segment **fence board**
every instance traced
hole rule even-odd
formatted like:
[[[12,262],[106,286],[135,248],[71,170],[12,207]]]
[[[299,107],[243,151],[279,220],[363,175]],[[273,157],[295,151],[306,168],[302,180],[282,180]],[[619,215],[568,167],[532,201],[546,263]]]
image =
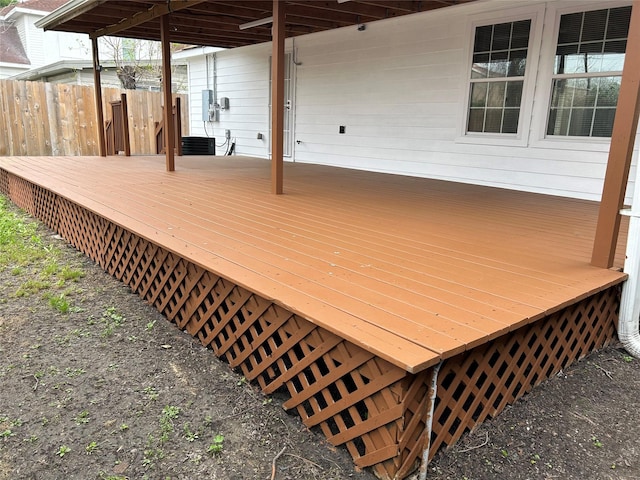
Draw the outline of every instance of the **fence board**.
[[[0,156],[43,155],[81,155],[90,156],[99,154],[97,136],[100,127],[97,123],[93,87],[68,84],[56,84],[7,80],[0,80]],[[105,122],[111,119],[110,101],[119,100],[121,93],[126,93],[129,107],[129,130],[131,142],[131,151],[133,155],[155,154],[154,122],[162,120],[162,94],[157,92],[103,88],[102,99]],[[176,95],[182,97],[182,113],[183,135],[188,135],[188,103],[185,95]]]

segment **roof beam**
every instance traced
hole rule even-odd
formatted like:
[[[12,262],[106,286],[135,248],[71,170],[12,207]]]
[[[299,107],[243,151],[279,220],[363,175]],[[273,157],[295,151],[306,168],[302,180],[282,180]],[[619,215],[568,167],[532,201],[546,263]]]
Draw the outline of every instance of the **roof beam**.
[[[127,19],[121,22],[98,30],[89,35],[91,39],[107,35],[112,35],[142,24],[157,18],[183,9],[192,7],[206,1],[207,0],[170,0],[169,2],[155,5],[144,12],[138,13]]]

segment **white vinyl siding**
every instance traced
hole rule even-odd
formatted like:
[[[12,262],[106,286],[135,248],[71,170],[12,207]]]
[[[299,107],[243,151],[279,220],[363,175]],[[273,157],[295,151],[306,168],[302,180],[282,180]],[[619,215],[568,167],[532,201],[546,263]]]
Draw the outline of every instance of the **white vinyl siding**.
[[[608,145],[602,140],[594,143],[544,140],[556,38],[558,11],[562,8],[578,8],[575,0],[510,3],[492,0],[476,2],[368,24],[364,32],[352,27],[310,35],[287,39],[287,51],[295,50],[296,66],[294,161],[432,178],[595,200],[599,199],[607,160]],[[479,135],[480,139],[464,138],[474,27],[482,16],[485,23],[532,18],[532,50],[528,52],[528,67],[535,66],[524,86],[522,112],[527,117],[516,143]],[[268,157],[268,141],[256,140],[256,134],[268,132],[269,60],[271,45],[262,45],[217,53],[218,95],[230,97],[230,107],[214,125],[217,143],[221,143],[224,129],[230,129],[237,142],[237,153]],[[202,127],[201,117],[193,102],[199,102],[203,86],[201,82],[192,88],[192,130]],[[193,59],[192,68],[202,69],[203,59]],[[339,126],[346,126],[345,134],[339,134]]]

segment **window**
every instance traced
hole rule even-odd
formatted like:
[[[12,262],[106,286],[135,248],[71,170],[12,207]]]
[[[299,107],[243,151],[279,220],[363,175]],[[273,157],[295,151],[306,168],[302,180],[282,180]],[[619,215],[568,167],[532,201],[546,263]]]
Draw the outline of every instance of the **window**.
[[[556,136],[611,137],[612,130],[620,85],[630,17],[631,7],[623,7],[561,15],[552,84],[552,93],[547,128],[547,136]]]
[[[475,29],[468,116],[467,123],[467,132],[509,134],[516,134],[518,130],[531,25],[531,19],[513,22],[480,26]]]

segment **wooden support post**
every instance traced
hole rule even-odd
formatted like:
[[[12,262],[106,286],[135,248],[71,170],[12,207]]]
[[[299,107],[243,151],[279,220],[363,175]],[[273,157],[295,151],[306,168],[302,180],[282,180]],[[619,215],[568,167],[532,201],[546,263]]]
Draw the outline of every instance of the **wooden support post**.
[[[124,144],[124,152],[125,156],[131,156],[131,151],[130,142],[128,116],[128,106],[127,101],[126,94],[122,93],[121,96],[122,127],[122,136]]]
[[[271,193],[276,194],[283,194],[283,188],[284,118],[284,69],[285,55],[284,51],[285,37],[285,21],[284,0],[273,0],[272,50],[272,130],[272,155],[271,178]]]
[[[623,205],[638,124],[638,118],[640,111],[640,0],[634,0],[632,10],[623,71],[612,135],[593,249],[591,262],[595,267],[610,268],[613,264],[618,237],[621,217],[619,212]],[[634,188],[640,188],[639,184]]]
[[[176,142],[176,152],[179,157],[183,155],[182,146],[182,142],[181,138],[182,134],[181,104],[181,100],[180,97],[176,97],[175,102],[175,120]]]
[[[99,155],[106,158],[106,146],[105,135],[104,116],[102,98],[100,67],[98,47],[98,42],[97,38],[92,38],[93,69],[94,79],[94,91],[96,107],[96,115],[98,138]]]
[[[162,61],[162,76],[163,90],[164,108],[163,112],[164,116],[164,138],[166,161],[166,171],[175,171],[175,135],[173,117],[173,104],[171,86],[171,63],[170,40],[170,29],[169,14],[161,16],[161,39]]]

